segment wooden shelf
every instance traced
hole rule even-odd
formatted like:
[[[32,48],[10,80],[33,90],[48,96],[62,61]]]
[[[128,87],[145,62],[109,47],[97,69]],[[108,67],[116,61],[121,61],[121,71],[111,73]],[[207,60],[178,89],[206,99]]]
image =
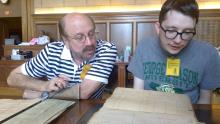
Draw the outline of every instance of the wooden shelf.
[[[24,51],[32,51],[33,52],[33,56],[37,56],[35,55],[41,51],[39,50],[42,50],[43,49],[45,45],[30,45],[26,46],[18,45],[3,45],[4,52],[4,56],[6,56],[6,57],[11,55],[12,49],[18,49]]]
[[[7,87],[0,87],[0,94],[1,98],[12,98],[10,97],[17,98],[22,98],[23,92],[24,91],[17,88]]]

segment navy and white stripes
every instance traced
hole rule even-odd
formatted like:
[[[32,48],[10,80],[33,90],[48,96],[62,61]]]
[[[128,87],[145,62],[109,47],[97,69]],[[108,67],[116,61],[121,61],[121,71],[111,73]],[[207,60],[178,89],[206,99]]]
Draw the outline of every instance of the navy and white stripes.
[[[71,79],[70,83],[81,83],[80,76],[81,73],[83,68],[83,65],[88,64],[92,65],[91,69],[90,69],[85,77],[85,79],[95,80],[96,81],[104,83],[102,84],[107,84],[108,82],[108,78],[111,72],[116,60],[117,50],[115,45],[110,42],[99,40],[98,39],[97,44],[96,51],[94,57],[88,62],[83,62],[80,66],[76,65],[71,57],[70,51],[66,48],[63,42],[55,42],[47,44],[43,50],[35,57],[31,59],[27,62],[25,64],[25,70],[28,75],[33,77],[36,78],[47,77],[49,81],[50,80],[55,77],[61,74],[63,74],[67,76]],[[103,85],[96,93],[91,96],[92,98],[96,98],[102,94],[103,93],[101,93],[104,89]]]

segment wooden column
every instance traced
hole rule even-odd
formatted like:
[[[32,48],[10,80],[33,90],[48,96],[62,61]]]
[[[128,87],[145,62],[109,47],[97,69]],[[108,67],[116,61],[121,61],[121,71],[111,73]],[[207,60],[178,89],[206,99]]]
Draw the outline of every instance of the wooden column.
[[[118,67],[117,74],[118,72],[118,86],[121,87],[126,87],[126,66],[129,64],[126,62],[117,62],[116,64]]]

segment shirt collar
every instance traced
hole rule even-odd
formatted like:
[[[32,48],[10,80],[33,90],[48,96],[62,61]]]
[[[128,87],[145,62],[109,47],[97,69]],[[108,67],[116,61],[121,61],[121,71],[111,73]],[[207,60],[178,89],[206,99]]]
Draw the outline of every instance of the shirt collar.
[[[69,49],[66,47],[66,46],[65,44],[63,50],[61,54],[61,59],[70,60],[72,60],[71,54]]]
[[[70,50],[66,47],[66,46],[65,44],[63,50],[61,54],[61,59],[68,60],[70,60],[74,62],[73,58],[72,58]],[[94,55],[90,61],[94,60],[95,59],[95,55]],[[90,63],[85,61],[81,64],[85,64]],[[96,53],[95,52],[95,54],[96,54]]]

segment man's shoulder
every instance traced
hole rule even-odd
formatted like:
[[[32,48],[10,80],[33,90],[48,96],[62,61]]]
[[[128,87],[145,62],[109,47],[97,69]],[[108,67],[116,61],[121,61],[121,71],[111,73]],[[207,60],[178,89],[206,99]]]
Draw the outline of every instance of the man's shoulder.
[[[44,50],[46,53],[46,55],[47,53],[49,57],[51,55],[55,56],[53,55],[59,56],[62,52],[64,48],[64,43],[62,42],[52,42],[48,43],[45,47]]]
[[[100,49],[115,49],[116,51],[116,45],[112,42],[107,41],[103,40],[97,40],[97,48]]]
[[[64,46],[64,43],[60,41],[55,41],[57,42],[52,42],[48,43],[48,46],[53,47],[60,47]]]
[[[207,59],[214,56],[218,56],[218,53],[216,49],[210,42],[206,41],[196,40],[192,40],[188,48],[186,49],[187,53],[188,53],[198,56],[202,56],[202,58],[205,58]],[[206,58],[207,56],[209,58]]]
[[[143,40],[138,41],[137,46],[138,48],[151,49],[157,46],[159,45],[156,45],[160,42],[157,40],[160,40],[156,37],[150,37],[152,38],[148,38]]]
[[[59,41],[55,42],[52,42],[47,44],[46,47],[49,49],[54,49],[58,50],[59,49],[63,49],[64,45],[64,43]]]
[[[206,51],[207,50],[215,50],[215,48],[211,43],[207,41],[197,40],[193,39],[192,42],[193,47],[200,49],[202,49]]]

